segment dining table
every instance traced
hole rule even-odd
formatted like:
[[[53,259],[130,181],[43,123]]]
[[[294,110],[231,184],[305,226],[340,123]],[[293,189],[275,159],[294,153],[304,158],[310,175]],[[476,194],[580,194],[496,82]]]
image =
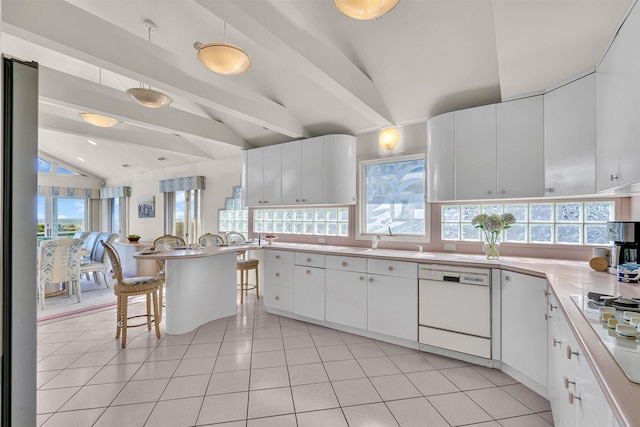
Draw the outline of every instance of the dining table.
[[[254,250],[261,247],[257,245],[247,244],[246,245],[172,248],[167,250],[147,249],[135,252],[132,256],[137,259],[165,261],[165,307],[166,333],[172,335],[187,333],[211,321],[236,314],[237,308],[237,255],[239,251]]]

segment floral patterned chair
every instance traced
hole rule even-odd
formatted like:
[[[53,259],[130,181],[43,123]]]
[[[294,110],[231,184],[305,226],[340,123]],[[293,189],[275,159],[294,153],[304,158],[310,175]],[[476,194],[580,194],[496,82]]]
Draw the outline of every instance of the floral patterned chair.
[[[201,236],[200,235],[199,241],[200,245],[205,246],[219,246],[224,244],[225,242],[223,237],[217,234],[207,233]]]
[[[153,245],[159,251],[159,245],[163,244],[168,245],[172,248],[182,247],[186,247],[186,243],[183,238],[175,235],[166,234],[162,236],[155,239]],[[165,265],[164,261],[159,260],[157,262],[160,267],[160,271],[157,272],[157,277],[161,282],[159,294],[159,301],[160,313],[159,322],[162,316],[163,300],[164,287],[165,279]]]
[[[83,239],[56,239],[42,241],[40,246],[39,261],[37,274],[38,292],[40,305],[40,309],[44,311],[45,305],[45,287],[52,283],[68,282],[69,297],[75,292],[78,304],[81,302],[80,273],[81,254],[83,247]]]

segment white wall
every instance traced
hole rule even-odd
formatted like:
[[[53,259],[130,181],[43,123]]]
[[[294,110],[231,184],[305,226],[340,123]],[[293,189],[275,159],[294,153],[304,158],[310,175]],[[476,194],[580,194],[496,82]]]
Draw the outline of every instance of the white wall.
[[[226,198],[232,197],[232,187],[241,184],[242,165],[240,151],[237,156],[220,160],[211,160],[186,166],[174,167],[155,171],[133,174],[107,180],[106,187],[127,185],[131,187],[131,193],[129,215],[129,233],[135,233],[142,236],[141,241],[151,241],[164,234],[164,195],[159,192],[159,180],[198,175],[206,176],[205,189],[202,193],[202,232],[216,233],[218,229],[218,210],[224,208]],[[155,197],[156,218],[142,219],[137,218],[137,198],[151,195]]]

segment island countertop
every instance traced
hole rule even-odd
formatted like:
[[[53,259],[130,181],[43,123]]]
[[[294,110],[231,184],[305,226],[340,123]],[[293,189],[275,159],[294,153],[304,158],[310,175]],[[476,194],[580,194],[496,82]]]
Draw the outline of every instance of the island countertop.
[[[574,334],[583,350],[584,355],[603,391],[620,426],[640,426],[640,406],[637,401],[640,394],[640,385],[630,381],[590,325],[588,321],[571,299],[572,294],[585,295],[589,290],[612,295],[619,293],[628,298],[640,298],[640,285],[617,282],[617,276],[608,273],[595,271],[590,268],[587,261],[574,261],[551,259],[501,256],[499,260],[488,260],[482,255],[411,251],[290,243],[282,242],[260,247],[269,250],[276,250],[310,252],[328,255],[350,256],[385,259],[430,264],[457,265],[502,269],[546,278]]]

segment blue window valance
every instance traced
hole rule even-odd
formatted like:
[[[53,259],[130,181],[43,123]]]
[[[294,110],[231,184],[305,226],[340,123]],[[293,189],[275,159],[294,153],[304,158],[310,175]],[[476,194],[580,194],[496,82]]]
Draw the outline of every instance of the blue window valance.
[[[88,199],[96,199],[100,198],[100,189],[90,189],[66,187],[54,186],[38,186],[37,191],[37,195],[40,196],[56,198],[65,198]]]
[[[159,183],[160,192],[163,193],[181,191],[199,189],[205,189],[205,176],[189,176],[191,177],[186,177],[163,180],[160,180]]]
[[[121,186],[117,187],[109,187],[100,189],[100,198],[104,199],[105,198],[127,197],[131,197],[131,187],[127,186]]]

